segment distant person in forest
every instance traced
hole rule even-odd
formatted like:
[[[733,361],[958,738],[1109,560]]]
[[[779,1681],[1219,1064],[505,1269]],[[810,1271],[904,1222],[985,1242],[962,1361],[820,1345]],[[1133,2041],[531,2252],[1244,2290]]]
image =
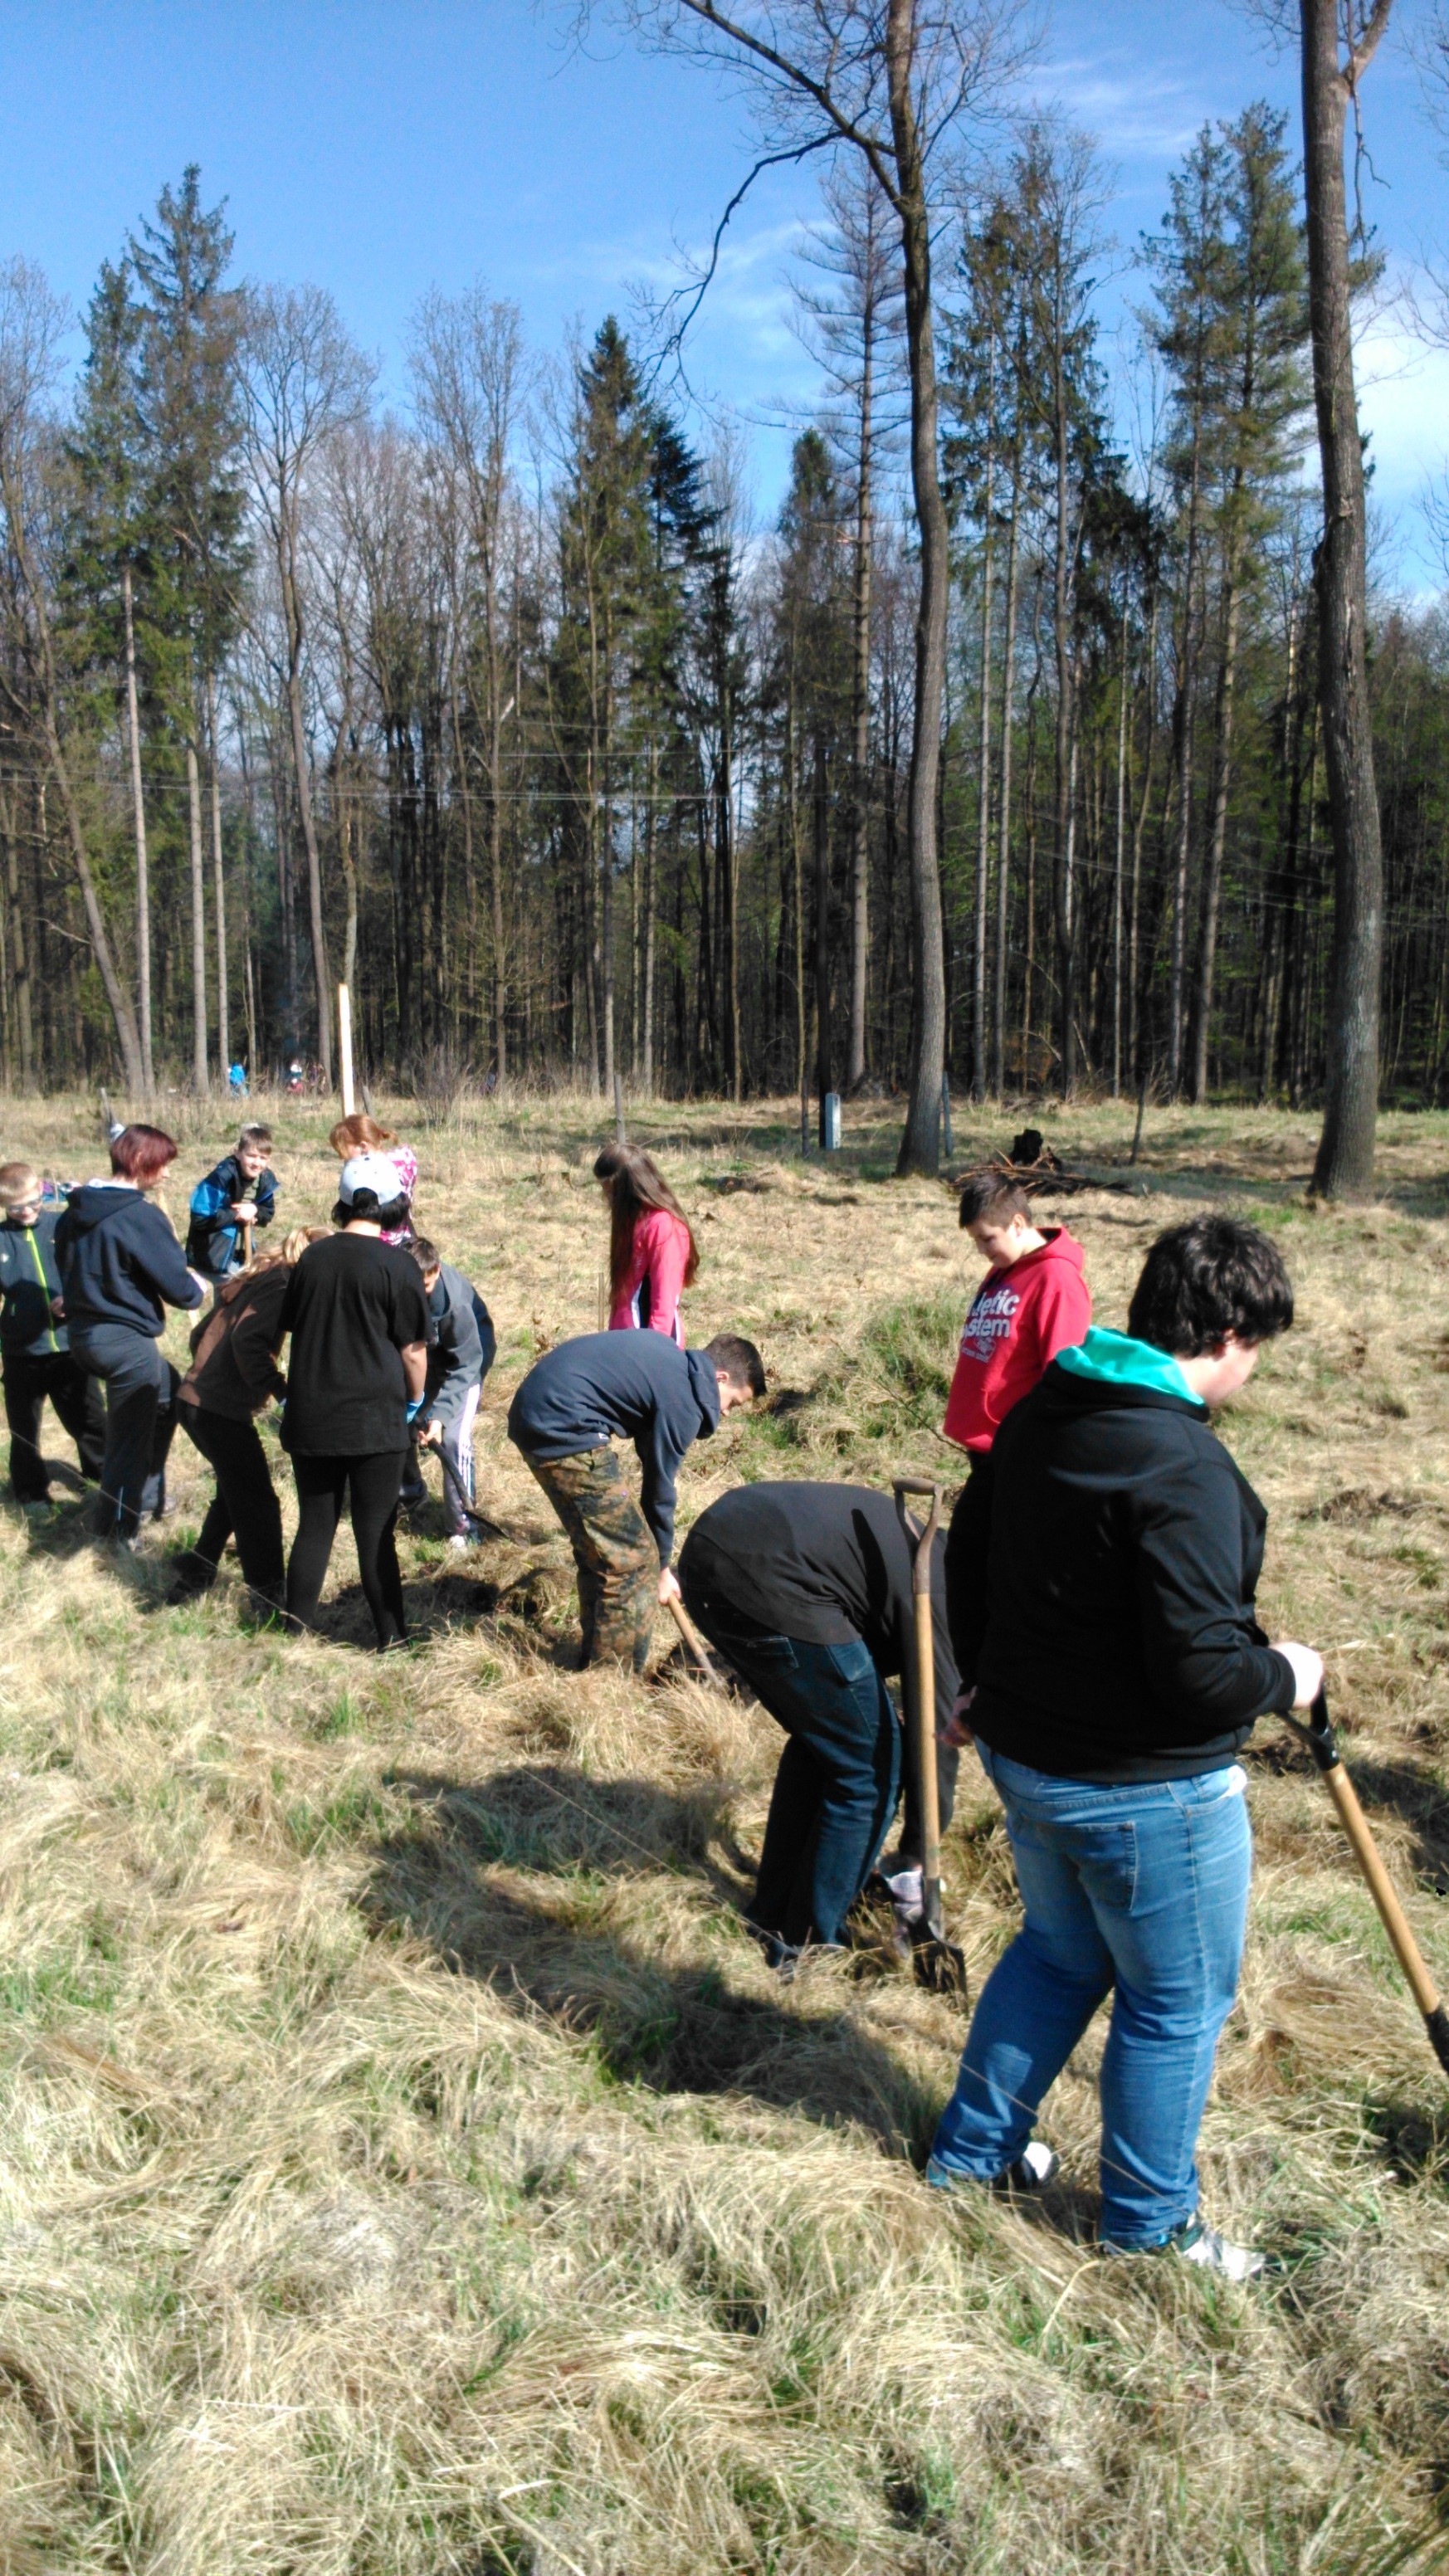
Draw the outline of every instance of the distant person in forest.
[[[175,1560],[175,1602],[205,1592],[213,1586],[227,1543],[233,1537],[254,1610],[263,1615],[282,1612],[285,1574],[280,1506],[254,1417],[287,1390],[277,1365],[282,1311],[292,1269],[312,1242],[325,1239],[329,1228],[295,1228],[276,1249],[265,1252],[219,1288],[211,1313],[192,1330],[192,1363],[178,1390],[178,1419],[216,1476],[216,1491],[194,1545]]]
[[[397,1240],[406,1215],[394,1162],[382,1153],[353,1157],[343,1166],[333,1220],[341,1231],[308,1247],[291,1273],[279,1320],[279,1332],[291,1335],[282,1441],[292,1460],[299,1505],[298,1526],[287,1568],[286,1607],[291,1625],[313,1628],[344,1499],[349,1505],[362,1585],[380,1649],[401,1645],[406,1634],[395,1530],[402,1473],[410,1445],[408,1413],[425,1399],[428,1310],[418,1266]]]
[[[260,1122],[242,1126],[236,1148],[198,1183],[192,1194],[186,1252],[189,1264],[215,1284],[234,1275],[245,1265],[246,1226],[258,1232],[272,1223],[279,1184],[270,1166],[272,1131]]]
[[[418,1168],[416,1155],[391,1132],[365,1112],[355,1112],[338,1122],[329,1133],[332,1148],[344,1163],[357,1156],[382,1156],[392,1164],[397,1186],[393,1195],[394,1204],[401,1203],[402,1213],[396,1223],[384,1229],[381,1239],[389,1244],[407,1245],[413,1236],[412,1207]]]
[[[721,1418],[765,1393],[764,1365],[752,1343],[722,1333],[702,1350],[683,1350],[659,1333],[604,1333],[564,1341],[545,1353],[523,1379],[509,1409],[508,1430],[571,1540],[578,1576],[584,1664],[614,1658],[642,1674],[647,1660],[655,1607],[680,1596],[671,1568],[678,1467],[693,1441],[713,1435]],[[632,1442],[642,1470],[640,1501],[636,1505],[612,1444],[616,1437]]]
[[[246,1068],[242,1060],[238,1057],[230,1064],[228,1072],[228,1085],[231,1096],[235,1099],[245,1099],[248,1094],[249,1086]]]
[[[496,1334],[488,1309],[475,1288],[458,1269],[444,1262],[432,1243],[416,1237],[408,1248],[421,1273],[428,1310],[428,1346],[425,1400],[418,1420],[417,1443],[445,1454],[466,1502],[473,1503],[475,1488],[473,1433],[484,1381],[496,1355]],[[475,1543],[476,1533],[450,1481],[444,1476],[444,1498],[451,1545],[459,1551]],[[409,1508],[426,1498],[426,1490],[415,1462],[411,1462],[411,1481],[406,1473],[401,1501]]]
[[[611,1214],[609,1330],[645,1328],[666,1336],[683,1349],[685,1340],[680,1308],[681,1291],[695,1283],[699,1256],[689,1224],[651,1157],[640,1148],[617,1143],[606,1146],[595,1159],[594,1178],[600,1183]]]
[[[105,1404],[100,1382],[84,1370],[70,1352],[54,1242],[62,1207],[57,1199],[46,1205],[42,1177],[26,1162],[0,1165],[0,1361],[10,1442],[10,1474],[14,1500],[31,1514],[47,1510],[50,1484],[39,1438],[46,1399],[77,1447],[82,1475],[92,1482],[100,1481],[105,1443]]]
[[[80,1365],[106,1385],[106,1437],[94,1530],[97,1537],[131,1548],[143,1517],[159,1517],[165,1510],[165,1464],[174,1430],[179,1374],[159,1349],[167,1305],[191,1311],[204,1302],[211,1283],[187,1265],[167,1214],[149,1198],[179,1151],[170,1134],[143,1123],[122,1128],[110,1142],[111,1177],[90,1180],[73,1193],[56,1229],[55,1247],[71,1353]]]

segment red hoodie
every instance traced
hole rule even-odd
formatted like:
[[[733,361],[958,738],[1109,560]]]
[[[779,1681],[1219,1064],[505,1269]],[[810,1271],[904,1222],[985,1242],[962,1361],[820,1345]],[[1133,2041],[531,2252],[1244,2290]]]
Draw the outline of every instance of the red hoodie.
[[[1031,1390],[1058,1352],[1081,1343],[1091,1322],[1091,1297],[1083,1273],[1083,1247],[1064,1228],[1048,1230],[1044,1243],[1004,1270],[990,1269],[978,1289],[967,1318],[943,1426],[945,1435],[972,1453],[989,1451],[1002,1419]]]

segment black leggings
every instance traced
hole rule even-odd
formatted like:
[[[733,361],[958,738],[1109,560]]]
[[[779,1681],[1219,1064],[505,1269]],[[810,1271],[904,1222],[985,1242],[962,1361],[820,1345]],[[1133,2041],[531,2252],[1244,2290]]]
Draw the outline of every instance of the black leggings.
[[[313,1628],[345,1493],[348,1498],[362,1586],[381,1647],[405,1638],[401,1580],[395,1545],[395,1528],[405,1454],[404,1450],[349,1457],[294,1455],[292,1463],[299,1503],[299,1521],[288,1564],[286,1606],[292,1621]]]
[[[244,1578],[252,1588],[280,1594],[284,1573],[281,1513],[263,1446],[252,1421],[233,1419],[181,1400],[176,1409],[191,1441],[216,1472],[216,1491],[192,1552],[208,1585],[213,1579],[229,1539],[234,1533]]]

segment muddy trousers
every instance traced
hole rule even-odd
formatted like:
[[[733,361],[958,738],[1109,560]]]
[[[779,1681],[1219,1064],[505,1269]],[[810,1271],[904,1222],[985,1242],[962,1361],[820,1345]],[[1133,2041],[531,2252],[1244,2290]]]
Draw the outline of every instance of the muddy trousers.
[[[526,1459],[531,1471],[549,1499],[570,1541],[576,1562],[585,1664],[614,1658],[643,1673],[651,1641],[660,1572],[657,1545],[630,1490],[614,1448],[606,1446],[557,1460]]]

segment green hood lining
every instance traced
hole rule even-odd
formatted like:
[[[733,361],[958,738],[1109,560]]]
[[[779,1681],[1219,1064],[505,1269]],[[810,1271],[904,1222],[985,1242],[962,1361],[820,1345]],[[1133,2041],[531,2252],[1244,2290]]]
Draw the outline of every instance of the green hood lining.
[[[1059,1352],[1056,1364],[1070,1374],[1099,1384],[1139,1386],[1196,1404],[1200,1403],[1175,1357],[1153,1346],[1108,1328],[1091,1327],[1081,1345]]]

